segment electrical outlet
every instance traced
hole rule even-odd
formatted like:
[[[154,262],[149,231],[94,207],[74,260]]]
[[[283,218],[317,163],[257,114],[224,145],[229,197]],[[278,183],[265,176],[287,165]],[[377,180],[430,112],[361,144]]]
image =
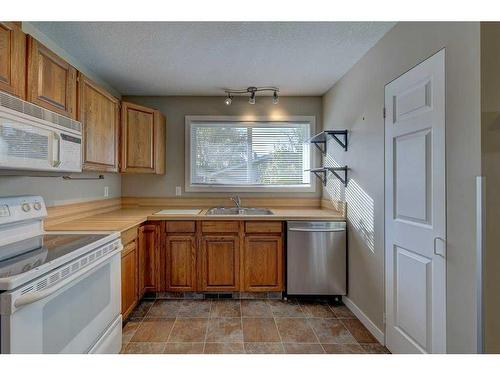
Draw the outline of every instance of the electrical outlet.
[[[182,192],[181,190],[181,186],[176,186],[175,191],[175,195],[177,196],[181,196]]]
[[[108,197],[109,195],[109,188],[110,187],[106,186],[104,188],[104,197]]]

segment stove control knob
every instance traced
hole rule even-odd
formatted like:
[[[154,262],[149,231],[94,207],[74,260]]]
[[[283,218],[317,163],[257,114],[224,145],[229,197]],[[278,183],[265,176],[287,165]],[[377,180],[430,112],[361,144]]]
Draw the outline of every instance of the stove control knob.
[[[33,207],[35,210],[39,211],[41,208],[42,207],[40,202],[34,202]]]
[[[30,211],[30,207],[31,208],[29,204],[27,203],[23,203],[21,207],[24,212],[26,212]]]

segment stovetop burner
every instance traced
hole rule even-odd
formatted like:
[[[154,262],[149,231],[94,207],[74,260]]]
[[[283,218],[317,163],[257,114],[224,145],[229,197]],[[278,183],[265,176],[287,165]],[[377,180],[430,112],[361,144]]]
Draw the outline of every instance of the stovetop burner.
[[[0,246],[0,278],[9,277],[21,274],[66,255],[72,252],[101,239],[107,236],[107,234],[43,234],[6,245]]]

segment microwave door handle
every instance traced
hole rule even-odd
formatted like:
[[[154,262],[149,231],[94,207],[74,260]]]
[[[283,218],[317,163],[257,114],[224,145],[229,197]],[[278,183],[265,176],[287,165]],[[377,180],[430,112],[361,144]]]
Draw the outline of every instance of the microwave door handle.
[[[53,135],[55,142],[57,142],[57,158],[54,158],[52,164],[53,167],[59,167],[61,163],[60,156],[61,158],[61,138],[58,133],[54,132]]]
[[[90,272],[94,271],[99,264],[105,263],[109,259],[120,251],[121,251],[121,246],[120,246],[106,256],[102,258],[96,263],[92,263],[64,279],[62,281],[51,287],[46,288],[39,292],[31,292],[23,295],[16,299],[13,304],[17,308],[36,302],[45,298],[55,293],[69,284],[85,275]]]

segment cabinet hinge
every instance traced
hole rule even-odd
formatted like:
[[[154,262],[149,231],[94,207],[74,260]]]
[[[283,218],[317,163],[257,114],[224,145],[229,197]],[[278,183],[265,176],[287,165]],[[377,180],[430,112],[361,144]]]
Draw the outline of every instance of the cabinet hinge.
[[[386,116],[386,109],[387,108],[383,107],[383,117],[385,120]]]

